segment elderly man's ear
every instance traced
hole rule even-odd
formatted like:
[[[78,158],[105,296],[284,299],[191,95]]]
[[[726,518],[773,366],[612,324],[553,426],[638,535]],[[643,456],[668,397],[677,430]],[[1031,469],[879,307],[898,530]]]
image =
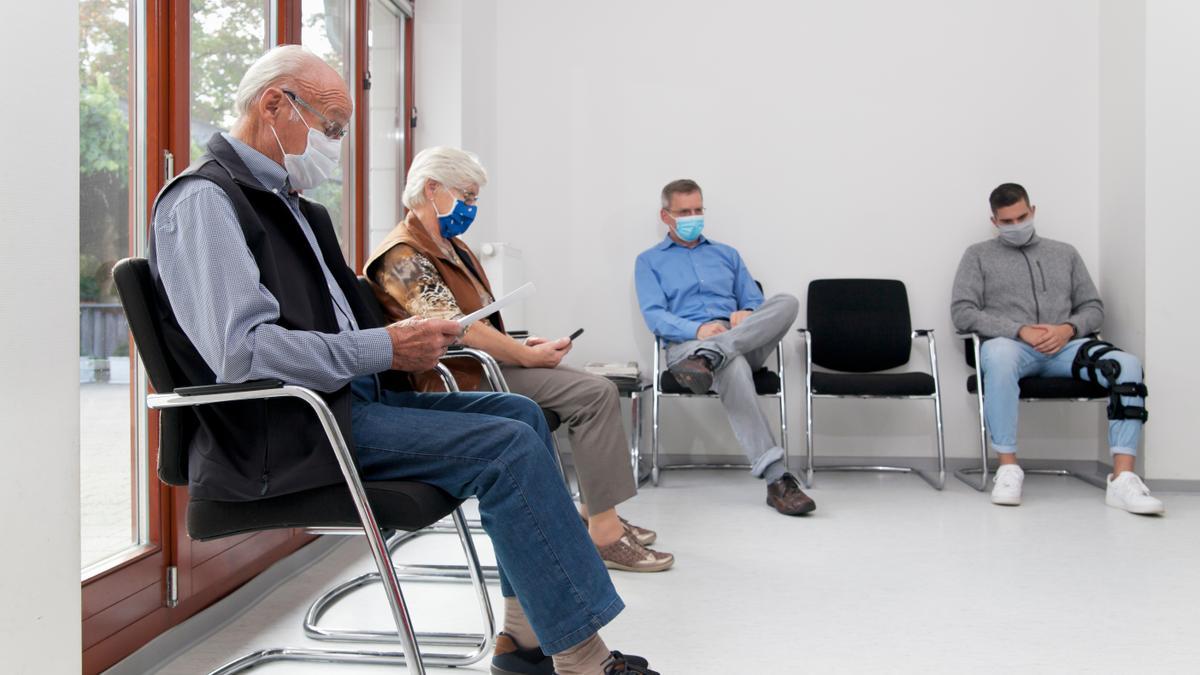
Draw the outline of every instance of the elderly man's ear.
[[[281,89],[274,87],[270,87],[264,91],[259,100],[256,107],[261,122],[270,125],[274,125],[279,121],[279,117],[285,110],[284,94]]]

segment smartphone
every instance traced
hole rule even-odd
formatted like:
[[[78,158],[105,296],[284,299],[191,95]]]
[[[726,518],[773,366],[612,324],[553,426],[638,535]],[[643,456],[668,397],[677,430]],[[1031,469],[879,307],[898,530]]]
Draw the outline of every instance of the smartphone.
[[[569,340],[572,342],[584,332],[584,328],[580,328],[574,332],[569,336]]]

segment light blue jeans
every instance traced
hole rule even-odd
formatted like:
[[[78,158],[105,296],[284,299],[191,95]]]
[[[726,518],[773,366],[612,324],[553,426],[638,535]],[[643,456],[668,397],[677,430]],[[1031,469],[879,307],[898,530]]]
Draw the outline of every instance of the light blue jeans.
[[[984,410],[993,449],[998,453],[1016,453],[1017,446],[1019,379],[1030,376],[1057,377],[1072,377],[1072,364],[1079,346],[1086,342],[1086,337],[1072,341],[1056,354],[1044,355],[1023,341],[1006,338],[993,338],[982,343],[980,354],[985,393]],[[1139,419],[1109,420],[1109,443],[1112,454],[1136,455],[1143,424]],[[1122,367],[1116,383],[1142,383],[1143,371],[1139,359],[1130,353],[1117,351],[1106,354],[1103,358],[1117,360]],[[1144,398],[1123,395],[1121,401],[1128,406],[1144,406]],[[1097,372],[1101,386],[1109,387],[1110,383]],[[1087,369],[1080,372],[1081,378],[1090,381]]]

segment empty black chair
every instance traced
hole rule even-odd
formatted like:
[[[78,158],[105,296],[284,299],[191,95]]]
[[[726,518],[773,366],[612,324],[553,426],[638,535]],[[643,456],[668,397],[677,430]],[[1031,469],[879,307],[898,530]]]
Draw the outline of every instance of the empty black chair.
[[[964,338],[966,363],[975,371],[966,380],[967,391],[977,398],[981,460],[979,468],[959,468],[954,474],[963,482],[979,491],[985,491],[989,474],[986,418],[984,412],[984,391],[980,384],[983,380],[980,364],[980,350],[985,339],[974,333],[959,333]],[[1109,391],[1102,386],[1091,382],[1069,378],[1043,377],[1026,377],[1019,380],[1019,400],[1027,402],[1044,401],[1077,402],[1109,401]],[[1100,488],[1106,488],[1105,477],[1090,473],[1080,472],[1067,468],[1023,468],[1025,474],[1069,476]],[[968,479],[969,475],[979,475],[978,481]]]
[[[811,281],[808,288],[807,313],[808,327],[797,330],[806,338],[806,411],[807,483],[812,485],[814,470],[892,472],[916,473],[940,491],[945,485],[945,461],[942,415],[934,330],[912,328],[906,288],[902,281],[870,279],[824,279]],[[934,404],[936,445],[937,478],[913,466],[874,465],[814,466],[814,418],[813,401],[818,398],[842,398],[932,400]],[[913,338],[926,339],[931,372],[881,372],[905,366],[910,360]],[[827,370],[815,371],[814,364]]]
[[[402,643],[403,652],[364,652],[300,649],[269,649],[242,657],[213,672],[223,675],[239,672],[269,661],[298,661],[406,665],[410,675],[424,674],[424,664],[459,666],[477,662],[490,651],[495,629],[484,579],[460,505],[461,501],[430,485],[407,481],[361,481],[352,455],[327,404],[319,395],[309,389],[271,380],[232,384],[190,386],[177,375],[180,371],[165,348],[155,286],[146,259],[134,258],[120,261],[112,272],[137,348],[156,393],[147,397],[147,406],[160,410],[159,478],[168,485],[185,486],[188,482],[188,444],[197,420],[191,407],[288,396],[305,402],[321,422],[346,482],[255,501],[224,501],[189,499],[187,510],[188,534],[197,539],[212,539],[260,530],[305,527],[332,534],[365,534],[384,585],[396,627],[395,638]],[[414,632],[381,529],[416,531],[451,515],[462,541],[486,629],[480,634],[422,634]],[[453,645],[469,649],[468,653],[421,654],[419,645]]]

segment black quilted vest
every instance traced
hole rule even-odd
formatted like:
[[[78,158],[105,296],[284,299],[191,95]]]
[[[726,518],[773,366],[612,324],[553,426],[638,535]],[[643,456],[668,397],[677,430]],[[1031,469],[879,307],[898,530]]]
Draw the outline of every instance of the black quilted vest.
[[[254,500],[337,483],[343,480],[323,429],[308,404],[296,399],[279,398],[190,408],[180,416],[174,432],[162,442],[184,443],[188,449],[187,476],[191,498],[234,501]],[[228,142],[218,133],[209,142],[206,153],[183,174],[210,180],[228,195],[260,273],[260,281],[279,303],[280,315],[277,324],[287,329],[335,333],[339,331],[332,299],[313,250],[284,201],[260,185]],[[351,306],[360,328],[375,327],[358,294],[356,278],[344,260],[327,211],[320,205],[302,198],[299,206],[315,235],[323,258]],[[211,384],[217,379],[179,326],[156,268],[152,266],[167,349],[180,372],[175,373],[176,386]],[[347,443],[353,448],[350,426],[351,394],[348,386],[322,395],[334,414]],[[173,189],[178,181],[171,182],[159,197]]]

